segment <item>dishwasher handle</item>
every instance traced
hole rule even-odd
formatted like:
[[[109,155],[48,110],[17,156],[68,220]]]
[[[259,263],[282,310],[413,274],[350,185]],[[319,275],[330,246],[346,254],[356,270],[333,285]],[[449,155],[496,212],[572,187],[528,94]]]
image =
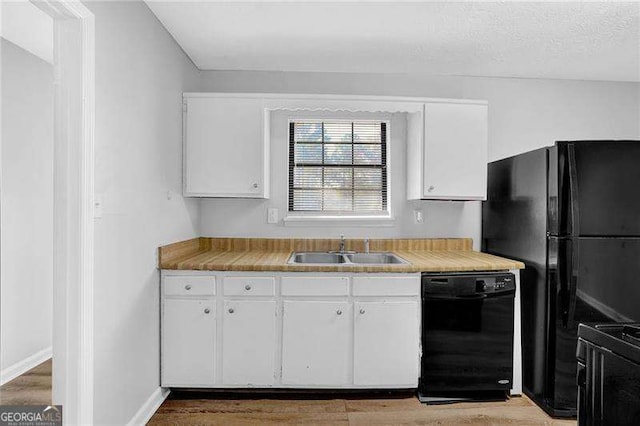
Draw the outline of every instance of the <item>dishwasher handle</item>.
[[[425,295],[425,300],[451,300],[462,301],[481,300],[486,299],[488,295],[480,293],[481,294],[461,295],[456,296],[450,295],[443,295],[429,294]]]

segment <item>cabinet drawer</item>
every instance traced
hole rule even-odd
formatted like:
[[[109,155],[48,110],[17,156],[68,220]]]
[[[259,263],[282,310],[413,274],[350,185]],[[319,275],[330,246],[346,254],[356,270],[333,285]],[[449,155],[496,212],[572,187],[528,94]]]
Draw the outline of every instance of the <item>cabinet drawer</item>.
[[[252,296],[272,296],[275,292],[275,279],[272,277],[226,277],[224,280],[224,295],[233,296],[241,295]]]
[[[281,283],[282,296],[335,296],[348,295],[348,288],[349,278],[345,277],[283,277]]]
[[[215,277],[211,276],[164,276],[164,294],[167,296],[211,296],[215,295]]]
[[[397,276],[386,277],[384,276],[367,276],[363,277],[353,277],[353,296],[418,296],[420,293],[420,277],[416,276],[405,277]]]

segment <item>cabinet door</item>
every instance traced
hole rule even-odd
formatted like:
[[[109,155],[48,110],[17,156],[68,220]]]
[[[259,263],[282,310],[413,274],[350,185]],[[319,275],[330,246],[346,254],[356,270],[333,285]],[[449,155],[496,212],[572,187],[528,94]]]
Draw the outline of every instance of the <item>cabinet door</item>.
[[[215,335],[216,329],[215,320],[215,303],[213,299],[203,300],[173,299],[165,299],[162,323],[162,386],[210,386],[214,384],[215,346]]]
[[[222,318],[223,322],[222,351],[222,383],[232,385],[271,385],[274,381],[274,373],[276,338],[276,302],[272,300],[262,301],[232,301],[226,300]]]
[[[284,301],[282,364],[282,383],[286,385],[321,386],[341,386],[348,383],[348,369],[351,361],[349,355],[350,330],[352,323],[351,304],[347,302],[313,301]]]
[[[355,302],[354,307],[355,312],[354,357],[354,385],[369,385],[403,387],[416,387],[418,383],[419,371],[419,319],[418,300],[414,301],[380,302]]]
[[[264,109],[261,99],[224,97],[185,97],[184,144],[184,192],[185,196],[234,197],[266,198],[265,167]]]
[[[487,106],[482,104],[444,103],[426,103],[425,108],[425,130],[423,168],[423,199],[443,199],[486,200],[487,160]]]
[[[584,376],[579,376],[579,399],[578,426],[600,425],[637,426],[640,422],[640,365],[633,362],[612,352],[607,348],[588,343],[586,357],[587,364]]]

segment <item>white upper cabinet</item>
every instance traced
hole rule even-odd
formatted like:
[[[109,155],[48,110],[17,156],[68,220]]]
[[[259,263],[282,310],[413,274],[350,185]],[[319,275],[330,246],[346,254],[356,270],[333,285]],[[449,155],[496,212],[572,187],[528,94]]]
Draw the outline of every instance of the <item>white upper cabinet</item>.
[[[487,106],[485,102],[471,101],[473,102],[441,102],[425,103],[423,117],[413,113],[408,119],[408,199],[471,200],[486,200],[487,164],[487,139],[488,127]],[[423,123],[419,122],[422,117]]]
[[[265,129],[269,127],[265,120],[265,112],[262,99],[240,95],[227,95],[212,93],[193,94],[185,93],[183,99],[183,126],[184,162],[183,191],[185,196],[233,198],[269,198],[268,175],[268,135]]]
[[[407,114],[407,142],[408,146],[407,179],[407,199],[466,200],[486,200],[487,158],[487,102],[483,101],[416,98],[321,95],[288,95],[238,93],[234,94],[216,93],[184,93],[183,98],[183,194],[188,197],[237,198],[269,198],[269,164],[270,114],[275,110],[306,111],[398,112]]]

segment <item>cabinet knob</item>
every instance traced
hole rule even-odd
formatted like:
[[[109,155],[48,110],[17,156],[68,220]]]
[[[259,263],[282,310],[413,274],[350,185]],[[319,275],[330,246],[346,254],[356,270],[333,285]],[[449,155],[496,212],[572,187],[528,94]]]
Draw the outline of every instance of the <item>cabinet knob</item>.
[[[209,314],[210,313],[210,309],[209,308],[205,308],[204,311],[205,314]]]
[[[232,314],[234,313],[234,309],[233,308],[229,308],[228,311],[231,315]]]
[[[365,314],[366,310],[365,312],[365,309],[362,308],[359,310],[360,314]]]
[[[336,311],[337,315],[342,315],[342,310],[339,309]]]
[[[256,189],[258,188],[258,183],[253,183],[253,188]]]
[[[252,289],[250,288],[252,288],[250,284],[246,284],[244,288],[248,291]]]
[[[188,291],[191,290],[192,286],[190,285],[185,285],[185,289]]]
[[[427,192],[432,192],[435,188],[432,184],[431,186],[429,186],[427,190],[429,191]]]

